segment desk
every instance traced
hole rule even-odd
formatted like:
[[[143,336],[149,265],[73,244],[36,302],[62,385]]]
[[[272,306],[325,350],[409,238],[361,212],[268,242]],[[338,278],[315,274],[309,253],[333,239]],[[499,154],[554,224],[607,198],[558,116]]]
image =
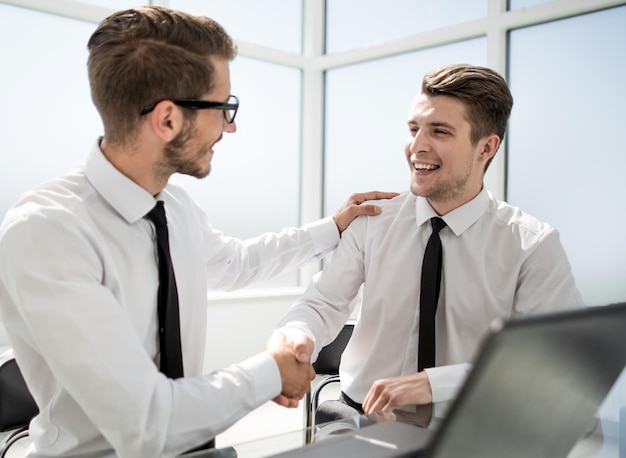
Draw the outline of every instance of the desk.
[[[409,406],[388,412],[381,412],[369,415],[362,415],[343,420],[322,424],[314,427],[312,432],[316,441],[323,441],[324,439],[359,429],[377,422],[390,420],[405,423],[409,423],[428,430],[436,430],[443,419],[448,406],[444,404],[433,407],[429,406]],[[283,452],[295,449],[305,445],[308,431],[304,429],[297,429],[292,431],[227,447],[184,455],[185,458],[265,458]],[[618,422],[599,418],[595,418],[588,430],[580,439],[566,458],[626,458],[626,444],[619,444],[620,426]],[[626,431],[621,431],[622,442],[625,442]]]

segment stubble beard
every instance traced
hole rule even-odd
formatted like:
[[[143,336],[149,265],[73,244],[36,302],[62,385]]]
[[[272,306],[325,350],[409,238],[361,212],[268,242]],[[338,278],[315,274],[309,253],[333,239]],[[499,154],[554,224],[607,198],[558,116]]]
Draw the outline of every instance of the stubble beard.
[[[414,181],[411,184],[411,190],[415,195],[427,198],[430,202],[444,203],[453,201],[466,192],[472,171],[472,164],[466,164],[465,173],[446,179],[438,180],[431,186],[427,188],[422,187]]]
[[[196,124],[192,121],[187,121],[180,133],[170,142],[166,146],[164,150],[164,165],[173,173],[178,173],[191,176],[199,179],[204,178],[210,174],[210,163],[204,169],[202,166],[202,159],[206,157],[207,152],[203,149],[194,150],[191,145],[191,141],[196,133]]]

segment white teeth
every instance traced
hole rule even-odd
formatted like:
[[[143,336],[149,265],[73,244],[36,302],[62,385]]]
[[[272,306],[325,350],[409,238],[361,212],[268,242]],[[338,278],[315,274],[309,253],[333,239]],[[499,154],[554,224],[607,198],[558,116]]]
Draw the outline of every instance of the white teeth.
[[[433,170],[439,168],[439,166],[430,164],[414,164],[414,168],[417,170]]]

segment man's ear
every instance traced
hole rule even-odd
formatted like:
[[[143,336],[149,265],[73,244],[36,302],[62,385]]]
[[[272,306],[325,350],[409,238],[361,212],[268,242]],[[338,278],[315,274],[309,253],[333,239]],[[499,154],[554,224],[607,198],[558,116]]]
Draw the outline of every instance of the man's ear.
[[[480,147],[479,160],[482,162],[486,162],[492,158],[496,153],[500,145],[501,140],[499,136],[495,134],[492,134],[485,137],[479,141]]]
[[[172,102],[168,100],[163,100],[156,105],[153,111],[149,113],[150,119],[149,117],[150,126],[154,133],[166,143],[171,141],[176,137],[182,128],[183,124],[183,117],[180,109]]]

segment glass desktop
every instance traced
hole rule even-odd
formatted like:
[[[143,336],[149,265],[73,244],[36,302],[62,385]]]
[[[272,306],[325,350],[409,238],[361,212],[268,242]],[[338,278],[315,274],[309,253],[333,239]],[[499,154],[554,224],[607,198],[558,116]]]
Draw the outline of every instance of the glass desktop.
[[[313,426],[312,428],[302,428],[279,434],[231,445],[227,447],[210,450],[183,455],[187,458],[265,458],[349,433],[381,421],[393,421],[411,424],[426,430],[436,431],[446,414],[450,403],[440,403],[436,405],[416,406],[407,406],[387,411],[361,415]],[[588,428],[566,458],[626,458],[626,407],[623,407],[619,421],[594,417]]]

